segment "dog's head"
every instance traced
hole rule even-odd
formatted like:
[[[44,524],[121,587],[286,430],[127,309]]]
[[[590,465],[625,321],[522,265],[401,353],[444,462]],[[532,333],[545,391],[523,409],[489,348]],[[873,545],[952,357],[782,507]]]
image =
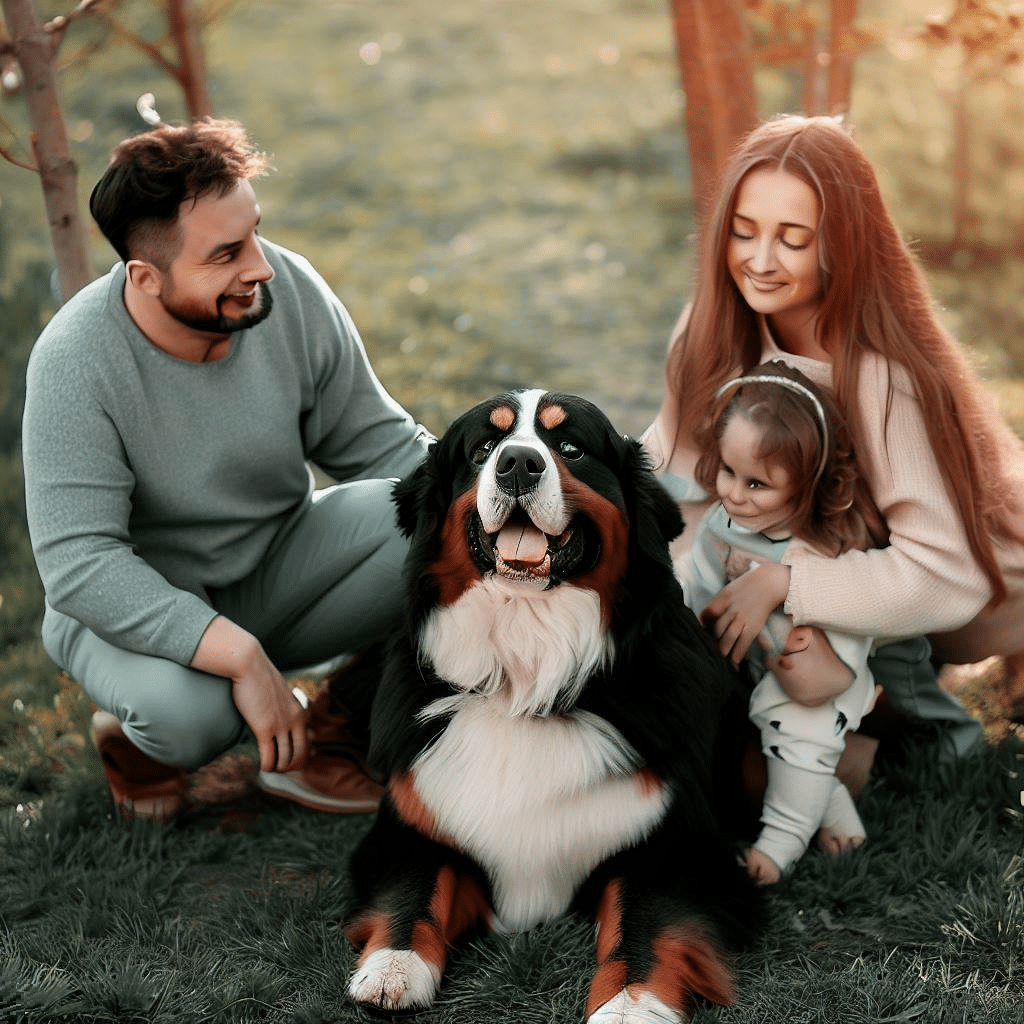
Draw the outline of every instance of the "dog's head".
[[[423,467],[395,487],[399,526],[413,541],[411,577],[433,592],[419,594],[431,604],[451,605],[477,580],[496,576],[517,592],[545,591],[568,583],[598,592],[607,622],[631,571],[641,559],[652,559],[670,570],[666,543],[682,529],[678,511],[648,469],[638,442],[621,436],[597,407],[580,397],[531,389],[497,396],[462,414],[432,448]]]

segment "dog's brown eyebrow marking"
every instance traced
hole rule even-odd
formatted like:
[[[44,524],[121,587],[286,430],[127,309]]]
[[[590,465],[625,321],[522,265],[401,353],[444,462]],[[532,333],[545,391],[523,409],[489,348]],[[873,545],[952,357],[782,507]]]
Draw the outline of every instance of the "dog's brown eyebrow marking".
[[[538,418],[543,426],[547,429],[552,429],[563,423],[569,415],[561,405],[551,404],[540,410],[538,414]]]
[[[509,430],[514,426],[516,418],[516,414],[514,409],[507,405],[501,405],[492,410],[489,418],[491,423],[500,430],[505,431]]]

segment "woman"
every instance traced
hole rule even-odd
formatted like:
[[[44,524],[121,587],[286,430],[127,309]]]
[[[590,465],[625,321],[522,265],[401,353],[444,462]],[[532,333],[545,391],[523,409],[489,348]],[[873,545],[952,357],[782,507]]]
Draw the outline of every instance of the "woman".
[[[643,440],[692,526],[706,497],[692,481],[697,454],[692,440],[722,383],[764,361],[781,358],[833,392],[850,427],[861,469],[890,530],[890,545],[879,550],[851,551],[835,559],[796,550],[780,564],[765,564],[725,587],[705,612],[724,652],[739,661],[780,602],[798,624],[883,638],[870,667],[894,703],[915,716],[942,725],[957,755],[972,749],[980,734],[977,724],[936,685],[923,635],[930,635],[938,659],[967,663],[1002,654],[1018,679],[1024,677],[1024,459],[1021,445],[990,406],[972,368],[936,315],[926,280],[884,206],[873,169],[855,142],[836,119],[783,116],[758,127],[740,144],[723,173],[718,197],[703,227],[694,297],[677,326],[666,364],[667,391],[660,413]],[[679,543],[685,549],[692,531],[688,527]]]

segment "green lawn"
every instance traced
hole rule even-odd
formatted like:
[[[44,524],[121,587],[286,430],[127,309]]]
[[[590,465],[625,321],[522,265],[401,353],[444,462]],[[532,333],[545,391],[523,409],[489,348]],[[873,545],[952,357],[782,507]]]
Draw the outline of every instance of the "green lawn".
[[[113,821],[95,753],[78,754],[44,799],[11,807],[0,819],[0,1015],[3,1021],[274,1022],[339,1024],[369,1019],[344,999],[344,983],[353,957],[338,927],[347,899],[346,857],[370,819],[323,815],[266,801],[253,790],[251,756],[245,751],[227,756],[201,774],[196,783],[204,797],[182,820],[169,826]],[[936,767],[926,755],[875,780],[860,803],[870,841],[853,855],[833,860],[815,851],[803,858],[793,876],[770,893],[768,929],[739,961],[739,1002],[728,1010],[701,1009],[697,1021],[884,1022],[1020,1024],[1024,994],[1024,818],[1021,808],[1024,746],[1011,737],[958,768]],[[568,917],[514,937],[481,937],[455,953],[437,1007],[415,1020],[452,1024],[571,1022],[581,1020],[592,963],[592,927]]]

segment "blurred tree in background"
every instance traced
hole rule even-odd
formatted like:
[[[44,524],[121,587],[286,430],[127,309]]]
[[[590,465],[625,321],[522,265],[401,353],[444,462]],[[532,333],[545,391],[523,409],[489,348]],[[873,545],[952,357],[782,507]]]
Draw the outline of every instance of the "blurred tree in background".
[[[971,204],[973,131],[972,96],[986,82],[1005,82],[1008,71],[1019,68],[1024,60],[1024,9],[1007,7],[987,0],[957,0],[948,18],[932,17],[918,37],[939,56],[938,67],[947,69],[939,86],[951,108],[954,140],[952,170],[953,232],[949,247],[952,252],[961,252],[973,245]]]
[[[691,190],[697,206],[710,191],[717,172],[735,142],[757,122],[756,66],[796,68],[802,80],[801,111],[842,115],[849,109],[857,57],[871,47],[918,40],[955,58],[944,65],[953,71],[946,89],[953,112],[954,142],[952,201],[954,211],[951,253],[969,247],[971,162],[969,94],[981,82],[1001,78],[1006,70],[1021,65],[1024,48],[1024,15],[999,0],[956,0],[948,17],[935,16],[914,31],[886,23],[858,25],[858,0],[670,0],[691,164]],[[82,48],[72,61],[81,64],[95,51],[120,40],[146,56],[181,87],[189,117],[213,114],[202,36],[204,28],[226,12],[234,0],[215,0],[200,11],[191,0],[154,0],[146,5],[163,12],[166,31],[155,43],[114,15],[121,0],[82,0],[67,14],[40,21],[34,0],[0,0],[7,30],[0,29],[0,70],[7,93],[23,88],[32,135],[29,147],[34,162],[19,160],[9,145],[0,144],[0,157],[39,172],[63,296],[67,297],[92,278],[77,199],[77,165],[71,153],[56,77],[60,47],[73,23],[92,17],[103,25],[103,32]],[[139,98],[139,114],[150,124],[160,120],[149,93]]]
[[[191,0],[163,0],[167,26],[166,37],[155,43],[128,29],[111,14],[118,0],[81,0],[70,13],[41,22],[34,0],[0,0],[7,30],[0,37],[0,65],[3,69],[5,91],[23,89],[31,133],[30,148],[34,163],[17,160],[9,148],[0,147],[1,156],[39,174],[55,254],[61,294],[65,300],[91,280],[87,242],[77,197],[78,166],[71,153],[65,116],[57,82],[60,47],[73,23],[92,16],[101,19],[107,31],[105,41],[121,39],[143,53],[178,83],[184,95],[190,118],[197,118],[214,113],[208,89],[201,23]],[[145,95],[139,101],[139,114],[152,124],[160,119]],[[81,61],[87,53],[83,49],[77,57]]]
[[[24,81],[28,120],[32,131],[31,146],[34,165],[20,164],[38,171],[48,217],[62,295],[69,297],[90,281],[86,235],[79,210],[77,193],[78,167],[71,155],[65,119],[58,90],[54,65],[63,26],[49,32],[41,23],[32,0],[0,0],[10,38],[4,52],[13,57],[19,70],[6,72]]]

